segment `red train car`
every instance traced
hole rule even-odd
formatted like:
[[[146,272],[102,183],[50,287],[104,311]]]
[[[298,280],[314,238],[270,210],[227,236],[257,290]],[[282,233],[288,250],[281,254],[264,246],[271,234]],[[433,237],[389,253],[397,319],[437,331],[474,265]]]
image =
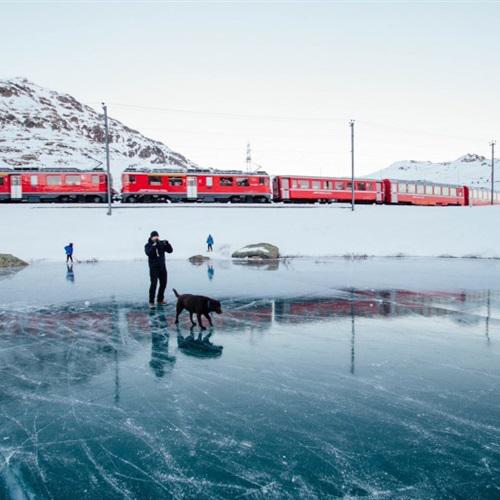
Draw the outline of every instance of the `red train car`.
[[[385,179],[383,181],[385,188],[385,203],[390,204],[422,205],[433,206],[466,205],[465,191],[464,186],[460,186],[420,181]]]
[[[12,171],[6,168],[0,168],[0,201],[10,201],[10,194],[11,190],[10,183],[10,175]]]
[[[42,169],[29,169],[9,170],[5,169],[0,171],[0,200],[20,202],[107,202],[107,175],[102,169],[82,170],[71,168],[44,168]]]
[[[348,178],[314,177],[294,176],[275,176],[273,183],[273,193],[275,201],[292,202],[350,202],[352,198],[352,180]],[[380,181],[372,179],[355,179],[354,183],[355,199],[355,203],[383,203],[385,198],[384,193],[384,184]]]
[[[491,191],[487,189],[483,188],[473,188],[468,186],[464,186],[465,194],[466,205],[474,206],[483,205],[491,205]],[[494,191],[493,196],[493,204],[500,204],[500,193]]]
[[[181,172],[169,169],[142,170],[126,169],[122,175],[122,201],[130,203],[137,202],[201,201],[206,202],[224,201],[237,202],[271,202],[271,188],[269,175],[264,172],[245,173],[241,171],[197,171]]]

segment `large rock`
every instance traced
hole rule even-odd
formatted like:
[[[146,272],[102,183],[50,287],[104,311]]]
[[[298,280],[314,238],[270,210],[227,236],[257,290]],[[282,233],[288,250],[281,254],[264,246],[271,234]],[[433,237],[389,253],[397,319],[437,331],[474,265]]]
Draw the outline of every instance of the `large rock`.
[[[210,260],[210,258],[206,256],[202,255],[193,255],[195,256],[191,256],[188,260],[193,264],[201,264],[205,262]]]
[[[267,243],[259,243],[255,244],[248,245],[232,253],[232,258],[265,259],[278,259],[280,255],[279,254],[279,249],[277,246]]]
[[[10,254],[0,254],[0,268],[15,267],[21,267],[26,266],[29,264],[28,263]]]

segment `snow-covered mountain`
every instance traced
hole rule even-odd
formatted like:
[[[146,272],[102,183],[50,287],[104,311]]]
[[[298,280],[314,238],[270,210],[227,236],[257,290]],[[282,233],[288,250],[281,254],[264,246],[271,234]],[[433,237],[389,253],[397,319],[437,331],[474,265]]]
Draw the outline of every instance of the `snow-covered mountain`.
[[[412,180],[428,180],[433,182],[466,185],[481,187],[490,188],[491,176],[491,160],[476,154],[467,154],[451,162],[434,163],[429,161],[416,161],[412,160],[395,162],[388,167],[366,176],[372,178],[386,178]],[[495,182],[496,190],[500,190],[500,171],[495,170]],[[496,166],[499,160],[495,160]]]
[[[41,87],[23,78],[0,80],[0,166],[64,167],[91,168],[105,164],[105,136],[103,122],[103,115],[92,108],[77,101],[74,97]],[[110,117],[109,122],[110,146],[110,163],[115,185],[120,183],[120,173],[127,167],[175,167],[183,170],[193,168],[194,164],[182,155],[172,150],[162,143],[148,138]]]

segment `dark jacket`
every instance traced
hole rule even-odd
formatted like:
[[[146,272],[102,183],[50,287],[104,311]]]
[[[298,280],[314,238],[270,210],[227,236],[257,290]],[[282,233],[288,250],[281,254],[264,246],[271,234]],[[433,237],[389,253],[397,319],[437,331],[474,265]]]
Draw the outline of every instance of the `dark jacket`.
[[[165,240],[160,240],[154,246],[154,242],[150,238],[145,246],[145,252],[148,257],[149,265],[151,269],[151,267],[160,268],[165,267],[165,253],[172,253],[173,249],[169,242]]]

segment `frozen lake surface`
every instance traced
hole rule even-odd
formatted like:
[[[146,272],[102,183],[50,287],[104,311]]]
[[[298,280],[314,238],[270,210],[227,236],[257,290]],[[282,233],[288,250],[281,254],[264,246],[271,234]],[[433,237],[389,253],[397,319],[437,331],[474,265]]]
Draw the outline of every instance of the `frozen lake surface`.
[[[147,275],[145,262],[76,264],[70,274],[63,264],[37,264],[16,273],[2,272],[0,278],[0,498],[314,498],[363,496],[381,498],[496,498],[500,497],[500,263],[496,261],[421,259],[375,259],[356,261],[338,260],[328,261],[299,260],[261,267],[218,262],[196,266],[177,260],[169,263],[169,303],[164,309],[151,312],[146,307]],[[174,325],[172,284],[181,292],[203,293],[222,299],[224,314],[217,317],[209,342],[224,349],[214,353],[193,341],[185,348],[182,340],[190,334],[186,313],[178,330]]]

